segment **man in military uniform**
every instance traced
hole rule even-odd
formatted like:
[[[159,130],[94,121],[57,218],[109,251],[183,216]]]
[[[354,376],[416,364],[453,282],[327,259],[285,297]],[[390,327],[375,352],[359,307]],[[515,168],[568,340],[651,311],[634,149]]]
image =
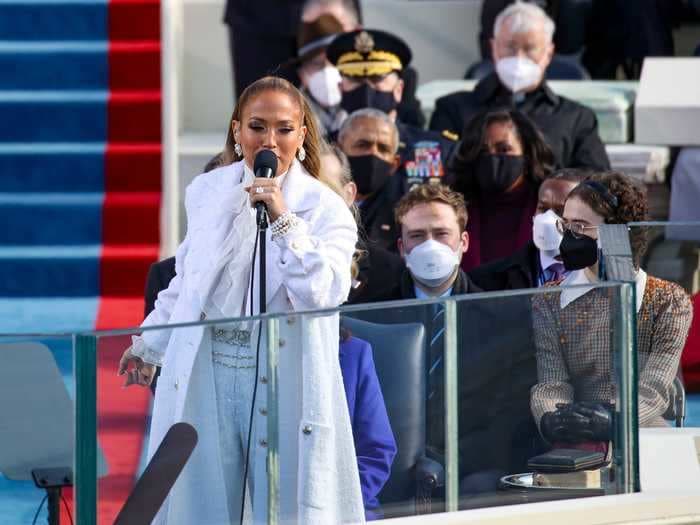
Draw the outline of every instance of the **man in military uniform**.
[[[439,183],[445,175],[446,164],[454,145],[454,134],[428,131],[403,123],[397,119],[397,108],[402,99],[404,87],[402,73],[411,61],[412,55],[410,48],[401,38],[383,31],[364,29],[341,34],[331,43],[326,52],[329,61],[337,67],[341,74],[341,107],[349,114],[361,108],[374,108],[385,112],[395,122],[399,132],[399,154],[400,165],[396,175],[382,191],[387,192],[386,200],[393,204],[412,187],[427,182]]]
[[[513,107],[526,115],[538,126],[554,153],[559,168],[584,168],[603,170],[610,168],[608,157],[598,132],[598,124],[594,112],[583,105],[554,93],[544,79],[544,73],[552,58],[554,51],[552,40],[555,28],[554,23],[540,7],[527,3],[515,3],[504,10],[496,19],[492,42],[492,55],[496,71],[480,81],[471,92],[466,91],[449,94],[437,100],[429,127],[434,130],[448,130],[453,133],[462,134],[465,126],[479,112]]]

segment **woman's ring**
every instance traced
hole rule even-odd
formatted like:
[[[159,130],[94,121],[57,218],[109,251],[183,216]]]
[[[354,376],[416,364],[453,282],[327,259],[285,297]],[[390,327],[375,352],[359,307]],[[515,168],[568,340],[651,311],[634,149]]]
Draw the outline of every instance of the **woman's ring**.
[[[264,193],[264,188],[262,187],[256,187],[256,191],[255,189],[256,194]]]

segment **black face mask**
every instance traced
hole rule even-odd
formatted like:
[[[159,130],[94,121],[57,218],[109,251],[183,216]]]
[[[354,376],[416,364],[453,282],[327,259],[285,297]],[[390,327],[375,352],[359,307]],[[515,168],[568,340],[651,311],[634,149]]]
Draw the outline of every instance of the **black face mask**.
[[[476,177],[478,186],[482,193],[503,193],[514,184],[517,179],[524,173],[524,157],[520,156],[483,154],[478,157],[476,168]]]
[[[598,259],[598,248],[596,240],[584,235],[579,238],[575,237],[568,229],[564,234],[559,249],[561,258],[565,268],[568,271],[578,270],[586,268],[596,263]]]
[[[373,155],[363,155],[359,156],[350,156],[348,157],[353,179],[357,186],[359,195],[370,195],[382,189],[392,174],[393,165]]]
[[[351,91],[343,93],[340,106],[350,114],[358,109],[369,108],[374,108],[386,113],[388,113],[398,107],[393,92],[387,92],[379,91],[373,88],[364,82],[361,86]]]

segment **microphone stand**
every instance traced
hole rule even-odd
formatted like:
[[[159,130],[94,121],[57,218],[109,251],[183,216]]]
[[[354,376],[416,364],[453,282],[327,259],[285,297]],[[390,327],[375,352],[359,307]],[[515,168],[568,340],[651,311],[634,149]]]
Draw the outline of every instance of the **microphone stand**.
[[[268,226],[268,216],[266,207],[262,207],[257,214],[257,220],[259,235],[259,252],[260,256],[259,265],[259,313],[262,314],[266,313],[266,233]]]

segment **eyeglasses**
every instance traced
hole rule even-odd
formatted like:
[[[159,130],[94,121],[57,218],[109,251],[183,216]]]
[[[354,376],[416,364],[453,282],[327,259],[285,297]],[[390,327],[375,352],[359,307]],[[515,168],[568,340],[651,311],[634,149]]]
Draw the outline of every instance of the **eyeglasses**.
[[[574,223],[566,222],[562,219],[558,219],[556,222],[556,227],[558,232],[563,235],[566,231],[570,231],[575,238],[580,238],[585,235],[585,231],[591,229],[597,229],[597,226],[586,226],[581,223]]]

